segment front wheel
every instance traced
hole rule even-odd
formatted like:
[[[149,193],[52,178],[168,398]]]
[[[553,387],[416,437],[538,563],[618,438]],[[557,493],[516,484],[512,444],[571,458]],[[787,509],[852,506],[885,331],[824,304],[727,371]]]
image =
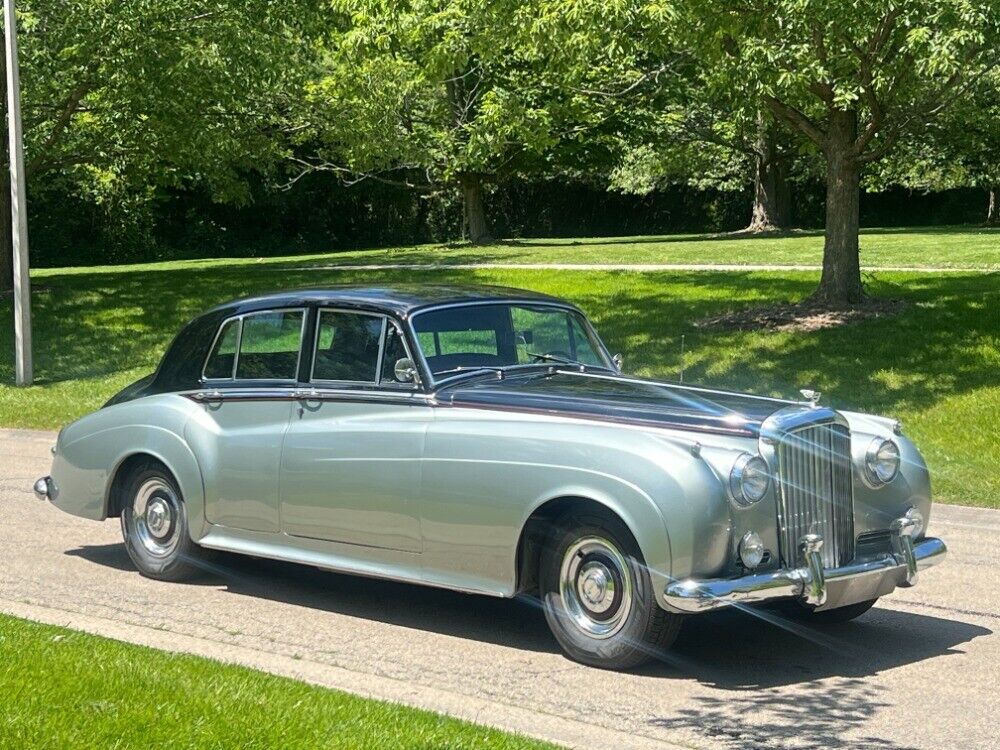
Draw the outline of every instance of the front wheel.
[[[192,577],[198,569],[194,562],[203,552],[190,539],[184,502],[176,482],[166,468],[156,463],[138,468],[126,481],[121,516],[121,527],[126,548],[130,557],[141,574],[158,580],[179,581]]]
[[[562,648],[570,658],[587,665],[609,669],[627,669],[640,665],[671,645],[680,627],[681,616],[666,612],[657,605],[649,573],[629,532],[618,519],[570,514],[561,520],[541,556],[539,578],[543,607],[548,625]]]

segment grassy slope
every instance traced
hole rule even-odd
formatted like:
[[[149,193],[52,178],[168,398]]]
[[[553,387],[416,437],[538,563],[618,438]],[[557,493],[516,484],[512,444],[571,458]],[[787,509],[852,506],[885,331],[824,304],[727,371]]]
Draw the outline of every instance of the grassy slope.
[[[170,338],[186,320],[212,304],[243,295],[272,289],[343,282],[432,281],[499,283],[536,289],[572,299],[590,314],[612,349],[625,352],[627,371],[673,378],[680,369],[680,336],[685,336],[685,380],[787,396],[808,385],[824,392],[824,403],[898,416],[926,454],[935,478],[935,491],[941,500],[1000,507],[1000,446],[994,426],[1000,422],[1000,277],[996,274],[905,274],[881,272],[868,279],[873,294],[907,298],[911,307],[900,317],[809,333],[717,333],[697,329],[692,323],[722,309],[803,297],[816,283],[816,273],[659,273],[481,270],[375,272],[304,269],[301,262],[259,263],[251,260],[166,264],[128,269],[45,271],[35,277],[36,355],[39,386],[22,390],[0,385],[0,426],[54,427],[93,409],[117,389],[152,369]],[[12,382],[10,328],[0,332],[0,382]],[[912,235],[930,251],[939,235]],[[754,244],[740,239],[731,245]]]
[[[819,265],[822,261],[822,233],[810,231],[774,237],[718,235],[678,235],[645,237],[518,240],[487,247],[428,245],[364,250],[261,259],[262,264],[281,265],[371,264],[376,263],[547,263],[686,264],[699,263],[806,265]],[[1000,230],[974,227],[937,227],[906,229],[872,229],[863,231],[861,239],[862,264],[871,267],[926,266],[956,268],[986,268],[1000,270]],[[217,267],[221,264],[243,265],[245,259],[230,260],[198,260],[116,268],[120,270],[163,267],[176,268]],[[72,269],[42,270],[36,272],[39,279],[54,273],[63,275]],[[83,273],[109,269],[81,268],[76,270]]]
[[[426,712],[357,697],[250,670],[194,657],[165,653],[60,628],[45,626],[0,615],[0,692],[4,697],[0,718],[0,748],[178,748],[333,748],[365,750],[379,748],[491,749],[548,748],[552,746]]]

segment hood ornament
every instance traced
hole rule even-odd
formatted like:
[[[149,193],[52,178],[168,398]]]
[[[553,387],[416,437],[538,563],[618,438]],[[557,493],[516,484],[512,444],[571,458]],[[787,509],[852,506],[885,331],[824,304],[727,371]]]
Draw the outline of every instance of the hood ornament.
[[[808,402],[809,400],[811,408],[816,408],[821,397],[821,392],[809,389],[801,389],[800,393]]]

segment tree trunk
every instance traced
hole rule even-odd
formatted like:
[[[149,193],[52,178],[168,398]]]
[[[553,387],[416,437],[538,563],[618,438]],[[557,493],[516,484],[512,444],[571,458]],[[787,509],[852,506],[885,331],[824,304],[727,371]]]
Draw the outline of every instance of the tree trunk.
[[[465,231],[470,242],[475,245],[486,244],[491,241],[490,231],[486,217],[483,196],[482,178],[475,174],[462,174],[461,179],[463,202]]]
[[[789,192],[787,182],[787,168],[783,160],[779,157],[773,130],[773,123],[768,115],[761,113],[758,119],[758,137],[755,153],[755,180],[754,199],[751,222],[746,231],[753,232],[762,232],[784,229],[788,227]]]
[[[860,271],[859,244],[859,210],[860,164],[855,154],[854,143],[857,136],[857,112],[848,110],[835,110],[830,114],[826,153],[827,170],[826,223],[822,276],[819,286],[812,296],[813,301],[833,305],[856,304],[863,300],[863,292]]]
[[[988,209],[986,221],[986,226],[997,226],[1000,222],[1000,195],[1000,186],[993,186],[988,189],[989,198],[988,199]]]

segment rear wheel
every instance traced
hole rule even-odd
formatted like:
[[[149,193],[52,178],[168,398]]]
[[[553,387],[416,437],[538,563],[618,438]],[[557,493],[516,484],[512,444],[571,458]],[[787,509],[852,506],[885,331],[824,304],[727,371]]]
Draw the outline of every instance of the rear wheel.
[[[584,664],[607,669],[627,669],[643,663],[671,645],[680,627],[681,616],[666,612],[657,605],[650,577],[631,535],[621,522],[615,518],[571,513],[561,519],[541,556],[539,578],[543,607],[548,624],[558,642],[569,657]]]
[[[161,580],[178,581],[192,577],[198,570],[195,560],[202,555],[202,550],[191,541],[183,499],[175,480],[166,468],[158,464],[148,464],[135,470],[125,483],[121,521],[124,542],[130,557],[142,575]]]

